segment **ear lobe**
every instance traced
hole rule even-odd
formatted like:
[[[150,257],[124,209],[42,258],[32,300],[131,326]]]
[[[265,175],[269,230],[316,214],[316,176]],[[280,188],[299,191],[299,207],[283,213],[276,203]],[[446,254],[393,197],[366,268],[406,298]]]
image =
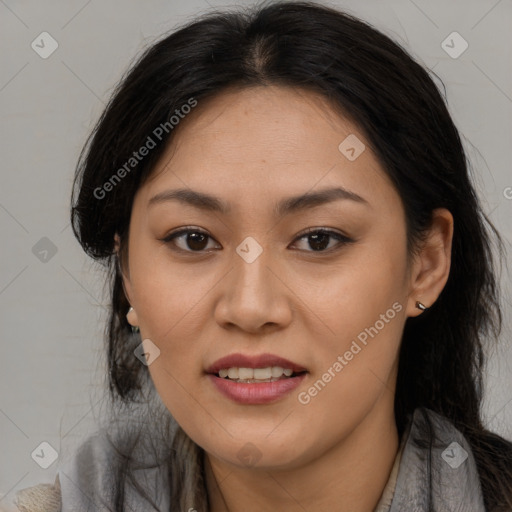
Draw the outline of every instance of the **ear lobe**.
[[[412,275],[413,281],[411,285],[408,316],[416,316],[424,312],[416,307],[416,300],[429,307],[437,300],[448,280],[451,263],[451,254],[453,234],[453,216],[446,208],[440,208],[433,211],[432,222],[428,236],[423,245],[415,265],[415,270]]]
[[[138,317],[133,307],[130,307],[130,308],[126,316],[127,320],[130,325],[134,327],[138,327]]]

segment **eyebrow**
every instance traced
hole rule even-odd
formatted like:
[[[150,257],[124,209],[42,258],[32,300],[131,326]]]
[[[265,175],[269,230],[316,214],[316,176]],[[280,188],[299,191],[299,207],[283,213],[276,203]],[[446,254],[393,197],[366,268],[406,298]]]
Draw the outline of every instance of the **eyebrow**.
[[[274,206],[274,216],[281,217],[296,212],[332,202],[338,200],[349,200],[370,206],[367,200],[353,192],[341,187],[335,187],[321,190],[287,198],[282,200]],[[219,198],[203,192],[195,191],[191,189],[175,189],[161,192],[152,197],[148,203],[148,207],[161,203],[171,201],[178,201],[192,206],[198,209],[209,211],[218,212],[222,214],[231,214],[231,210],[230,204]]]

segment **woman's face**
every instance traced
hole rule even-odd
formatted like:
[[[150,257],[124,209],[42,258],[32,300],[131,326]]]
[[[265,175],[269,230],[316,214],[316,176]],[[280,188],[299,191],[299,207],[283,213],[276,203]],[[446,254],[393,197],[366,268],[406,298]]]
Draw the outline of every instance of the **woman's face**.
[[[405,319],[415,315],[409,277],[406,256],[405,216],[400,199],[357,127],[335,114],[323,98],[310,92],[271,86],[228,92],[201,103],[181,122],[152,178],[139,189],[133,204],[129,235],[129,266],[124,285],[134,310],[132,322],[139,326],[147,351],[161,350],[148,369],[163,402],[189,436],[215,458],[240,466],[255,464],[262,467],[289,468],[307,463],[339,444],[373,416],[392,418],[397,355]],[[253,368],[239,371],[238,378],[280,378],[274,382],[236,382],[237,370],[230,370],[231,381],[223,377],[229,368]],[[191,232],[163,242],[164,238],[186,228]],[[198,200],[193,194],[207,195],[216,199]],[[214,363],[235,354],[235,360]]]

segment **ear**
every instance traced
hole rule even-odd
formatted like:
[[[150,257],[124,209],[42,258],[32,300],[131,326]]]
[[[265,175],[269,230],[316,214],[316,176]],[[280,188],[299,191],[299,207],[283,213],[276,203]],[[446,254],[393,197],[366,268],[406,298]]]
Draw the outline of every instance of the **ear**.
[[[451,263],[451,254],[454,224],[452,214],[445,208],[438,208],[432,212],[432,222],[426,239],[419,254],[415,258],[410,276],[409,299],[407,307],[407,316],[412,317],[417,316],[423,312],[415,306],[417,300],[427,307],[431,307],[441,293],[448,279]]]
[[[134,326],[134,327],[139,325],[136,311],[133,308],[131,287],[131,283],[129,277],[129,273],[124,271],[123,267],[121,263],[120,250],[120,238],[117,232],[114,236],[114,250],[116,254],[117,262],[121,277],[123,289],[126,297],[128,301],[132,307],[127,313],[126,317],[130,325]]]

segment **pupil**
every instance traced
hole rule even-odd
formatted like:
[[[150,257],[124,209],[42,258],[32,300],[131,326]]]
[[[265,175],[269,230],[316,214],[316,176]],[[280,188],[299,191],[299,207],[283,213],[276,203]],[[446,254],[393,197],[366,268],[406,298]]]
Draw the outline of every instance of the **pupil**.
[[[328,245],[328,240],[330,235],[323,233],[321,234],[317,234],[309,235],[310,241],[310,245],[315,251],[317,250],[321,250],[325,249]]]
[[[187,239],[187,243],[190,248],[194,250],[202,250],[206,244],[204,244],[206,237],[204,234],[198,233],[192,233],[188,235]]]

